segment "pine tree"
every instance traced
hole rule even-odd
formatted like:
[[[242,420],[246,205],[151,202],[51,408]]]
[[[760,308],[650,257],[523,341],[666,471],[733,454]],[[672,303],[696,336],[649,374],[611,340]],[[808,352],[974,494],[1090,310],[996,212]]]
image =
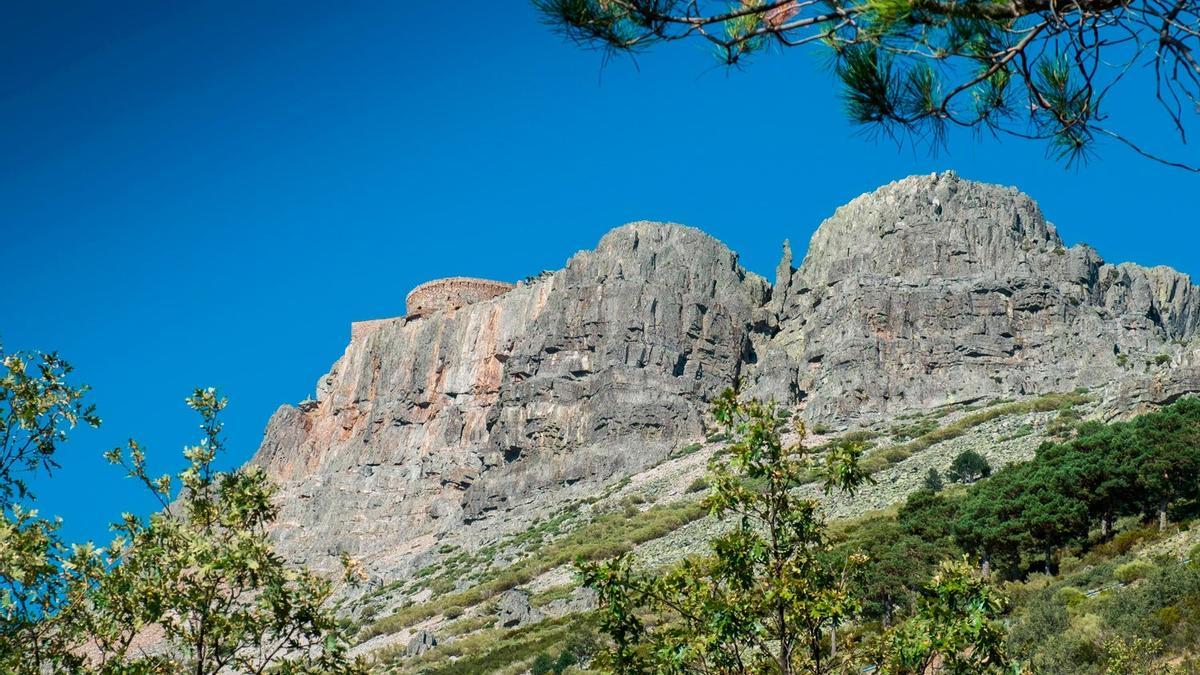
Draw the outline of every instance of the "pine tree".
[[[532,0],[544,22],[576,43],[614,54],[635,54],[666,42],[693,40],[712,47],[718,60],[730,66],[745,64],[751,57],[795,46],[820,46],[831,61],[849,119],[891,137],[903,135],[936,148],[947,142],[949,129],[963,128],[989,132],[980,136],[1011,135],[1045,141],[1051,154],[1069,163],[1088,159],[1100,139],[1113,139],[1149,159],[1191,172],[1200,168],[1153,154],[1115,127],[1101,100],[1122,97],[1122,104],[1139,103],[1149,106],[1129,118],[1150,125],[1151,113],[1164,113],[1164,124],[1185,144],[1189,108],[1200,98],[1200,33],[1195,27],[1200,10],[1199,0],[1157,1],[1082,0],[1066,5],[1046,1],[942,2],[934,0],[743,0],[731,3],[724,0]],[[1145,57],[1153,67],[1154,87],[1132,90],[1125,76],[1148,51],[1124,48],[1129,43],[1151,47]]]
[[[969,484],[991,475],[991,466],[983,456],[976,451],[968,449],[959,454],[953,461],[946,474],[947,478],[954,482]]]

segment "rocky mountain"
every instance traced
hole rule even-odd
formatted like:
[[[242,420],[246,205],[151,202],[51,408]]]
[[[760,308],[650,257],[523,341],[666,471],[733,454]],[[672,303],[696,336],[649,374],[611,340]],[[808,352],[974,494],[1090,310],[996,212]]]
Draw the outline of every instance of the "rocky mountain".
[[[315,399],[277,410],[254,459],[284,485],[279,543],[285,555],[325,568],[344,550],[364,562],[379,586],[429,567],[453,550],[469,553],[520,533],[565,504],[594,499],[625,477],[654,482],[656,494],[680,495],[702,460],[674,459],[679,448],[704,442],[707,401],[739,380],[753,395],[774,397],[820,428],[859,428],[903,415],[1000,398],[1019,399],[1088,387],[1095,401],[1088,414],[1111,417],[1200,389],[1200,291],[1187,276],[1168,268],[1106,263],[1087,246],[1066,247],[1032,200],[1014,189],[976,183],[946,173],[898,180],[840,208],[818,228],[798,269],[786,244],[773,284],[741,268],[736,253],[701,231],[674,224],[639,222],[621,226],[557,271],[514,285],[459,279],[424,285],[410,297],[409,316],[353,324],[347,351],[318,383]],[[663,473],[664,461],[679,462],[679,471]]]

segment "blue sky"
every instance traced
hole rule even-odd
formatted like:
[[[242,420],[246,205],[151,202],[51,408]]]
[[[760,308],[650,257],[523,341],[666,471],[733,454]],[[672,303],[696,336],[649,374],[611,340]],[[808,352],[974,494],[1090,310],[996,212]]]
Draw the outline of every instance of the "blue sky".
[[[786,237],[800,252],[819,221],[855,195],[907,175],[951,168],[970,178],[1019,186],[1038,200],[1069,242],[1088,241],[1108,260],[1170,265],[1194,275],[1200,271],[1193,198],[1200,180],[1108,146],[1100,160],[1075,171],[1047,159],[1038,143],[976,143],[964,135],[938,155],[865,138],[842,119],[837,90],[818,53],[798,50],[760,60],[741,72],[719,69],[698,44],[678,45],[603,67],[598,53],[577,50],[543,28],[525,2],[497,3],[280,3],[24,3],[0,27],[0,211],[5,266],[0,336],[7,348],[57,350],[76,364],[79,380],[90,383],[105,424],[100,431],[78,433],[59,458],[65,468],[36,485],[42,511],[63,515],[68,539],[107,538],[105,525],[122,511],[149,509],[147,497],[100,458],[100,452],[133,436],[145,444],[157,469],[177,468],[180,448],[198,433],[183,400],[193,386],[219,386],[228,396],[229,467],[252,455],[268,417],[280,403],[303,400],[345,347],[351,320],[400,315],[407,290],[430,277],[469,275],[512,280],[560,265],[614,226],[635,219],[673,220],[703,228],[739,251],[747,268],[770,276]],[[1146,140],[1194,162],[1198,153],[1145,125]]]

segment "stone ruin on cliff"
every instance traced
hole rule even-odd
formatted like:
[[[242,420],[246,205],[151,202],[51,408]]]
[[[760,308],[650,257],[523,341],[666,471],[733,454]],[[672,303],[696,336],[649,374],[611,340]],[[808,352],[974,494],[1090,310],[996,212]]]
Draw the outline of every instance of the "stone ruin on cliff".
[[[415,287],[406,297],[406,315],[411,318],[421,317],[438,310],[456,309],[502,295],[513,288],[513,284],[497,281],[464,277],[451,277],[426,282]]]

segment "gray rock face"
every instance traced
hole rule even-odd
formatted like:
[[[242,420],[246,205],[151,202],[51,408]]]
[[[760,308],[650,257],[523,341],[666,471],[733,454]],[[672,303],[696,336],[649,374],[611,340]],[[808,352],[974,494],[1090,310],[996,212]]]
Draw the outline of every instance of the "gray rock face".
[[[505,360],[496,404],[488,414],[487,427],[496,470],[468,492],[467,515],[473,518],[527,496],[530,490],[623,472],[659,461],[682,440],[702,436],[703,401],[734,383],[741,373],[749,349],[753,312],[765,302],[769,289],[767,282],[739,268],[736,256],[716,240],[694,229],[654,223],[638,223],[617,229],[605,236],[596,250],[578,254],[552,280],[552,290]]]
[[[418,631],[408,642],[405,649],[405,656],[412,657],[421,655],[437,646],[438,642],[436,638],[433,634],[426,631]]]
[[[850,202],[819,227],[799,270],[780,265],[773,303],[781,328],[761,371],[778,380],[780,371],[795,373],[794,381],[764,387],[770,394],[786,395],[789,389],[807,394],[808,418],[859,418],[985,396],[1030,394],[1100,386],[1145,375],[1146,360],[1157,370],[1163,354],[1175,360],[1200,325],[1200,293],[1186,276],[1168,268],[1106,264],[1086,245],[1067,248],[1032,200],[1015,190],[970,182],[949,173],[901,180]]]
[[[716,240],[692,228],[658,223],[633,223],[608,233],[595,251],[579,253],[560,271],[491,299],[412,317],[355,324],[347,351],[318,384],[316,400],[299,409],[284,405],[272,419],[255,460],[286,485],[278,538],[288,554],[320,567],[331,562],[343,550],[390,569],[417,564],[436,539],[495,512],[533,506],[575,484],[581,489],[661,460],[673,448],[702,436],[705,400],[734,383],[746,361],[754,317],[768,298],[769,284],[739,268],[736,256]],[[495,535],[497,523],[483,523],[478,531]]]
[[[773,285],[739,267],[736,255],[710,236],[679,225],[639,222],[613,230],[593,251],[578,253],[564,268],[496,296],[411,317],[356,323],[346,352],[318,384],[316,399],[275,413],[255,460],[283,484],[281,524],[276,533],[283,553],[319,567],[332,565],[339,551],[352,553],[386,579],[427,564],[446,540],[469,550],[506,532],[519,531],[558,501],[594,493],[605,481],[653,465],[671,450],[703,437],[705,412],[712,396],[742,378],[753,393],[782,399],[813,421],[869,419],[961,400],[1104,386],[1115,413],[1200,389],[1200,292],[1184,275],[1169,269],[1106,264],[1087,246],[1066,247],[1031,199],[1014,190],[964,181],[949,173],[898,180],[841,208],[818,229],[798,270],[786,248]]]
[[[530,596],[527,592],[517,589],[511,589],[501,594],[497,600],[497,615],[499,625],[505,628],[513,628],[540,621],[543,617],[542,613],[530,605]]]

